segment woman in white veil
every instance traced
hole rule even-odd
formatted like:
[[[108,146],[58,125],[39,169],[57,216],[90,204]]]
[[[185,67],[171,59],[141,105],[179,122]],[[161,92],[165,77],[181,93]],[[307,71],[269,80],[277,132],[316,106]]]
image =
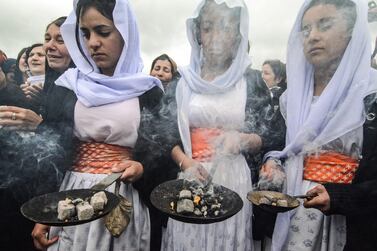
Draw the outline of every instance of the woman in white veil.
[[[257,156],[261,152],[262,146],[266,147],[273,141],[276,145],[277,140],[271,140],[271,135],[266,136],[267,126],[267,114],[270,110],[268,95],[268,90],[257,73],[249,68],[251,63],[248,54],[248,32],[249,28],[248,11],[243,0],[203,0],[199,5],[193,17],[187,20],[187,28],[188,38],[192,48],[190,65],[179,70],[182,77],[177,84],[170,84],[167,93],[174,89],[177,108],[175,120],[178,124],[180,144],[170,149],[172,158],[185,174],[193,172],[200,178],[205,178],[208,173],[214,173],[213,182],[224,186],[237,192],[244,201],[243,209],[234,216],[222,222],[205,225],[188,224],[169,219],[166,231],[163,236],[162,250],[253,250],[251,217],[253,208],[246,198],[247,193],[252,190],[252,177],[251,170],[256,166],[246,161],[245,155]]]
[[[267,157],[285,160],[284,168],[287,176],[287,193],[291,195],[304,194],[319,183],[348,184],[354,179],[363,150],[363,124],[366,118],[364,98],[377,91],[376,74],[370,67],[370,39],[367,22],[367,4],[362,0],[306,0],[298,15],[289,39],[287,59],[287,77],[288,89],[281,99],[282,113],[286,120],[287,129],[286,146],[282,152],[270,152]],[[343,250],[346,242],[346,226],[345,217],[339,215],[325,216],[318,210],[305,208],[301,206],[296,210],[278,215],[272,240],[272,250]],[[275,160],[267,160],[264,170],[273,172],[276,167]]]
[[[103,218],[76,226],[51,228],[48,241],[45,234],[49,229],[37,224],[32,234],[36,247],[40,249],[59,250],[150,250],[150,223],[148,209],[142,201],[139,191],[132,185],[142,176],[144,169],[140,162],[134,159],[133,152],[138,136],[138,130],[142,121],[141,111],[151,109],[158,103],[163,93],[161,82],[157,79],[141,72],[143,65],[140,54],[139,34],[135,16],[127,0],[74,0],[74,9],[62,26],[61,32],[69,53],[77,68],[67,70],[55,83],[72,90],[77,96],[73,117],[75,138],[77,138],[76,157],[71,169],[67,171],[60,189],[65,190],[90,188],[109,174],[115,172],[123,172],[120,181],[106,189],[112,192],[118,190],[120,196],[127,199],[128,210],[119,210],[116,217],[124,220],[120,223],[113,225]]]

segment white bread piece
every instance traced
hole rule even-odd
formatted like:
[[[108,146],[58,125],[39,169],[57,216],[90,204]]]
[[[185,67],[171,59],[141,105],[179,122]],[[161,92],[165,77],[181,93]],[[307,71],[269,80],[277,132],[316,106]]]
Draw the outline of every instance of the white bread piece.
[[[194,205],[192,200],[186,199],[182,199],[184,200],[179,200],[177,203],[177,213],[190,213],[194,212]]]
[[[94,214],[94,210],[92,206],[87,202],[82,202],[84,203],[78,203],[80,204],[76,205],[77,215],[79,220],[87,220],[91,218]]]
[[[71,202],[71,200],[63,200],[58,202],[58,219],[63,221],[70,218],[74,216],[76,212],[75,207]]]
[[[99,197],[103,199],[106,206],[108,200],[105,192],[103,191],[101,191],[96,193],[92,196],[95,197]]]

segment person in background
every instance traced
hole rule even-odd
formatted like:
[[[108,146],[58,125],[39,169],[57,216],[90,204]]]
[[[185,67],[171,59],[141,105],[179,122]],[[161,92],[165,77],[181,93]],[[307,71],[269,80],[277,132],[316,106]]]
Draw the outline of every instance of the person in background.
[[[0,146],[1,150],[0,157],[0,180],[1,184],[0,197],[2,206],[0,212],[2,216],[0,222],[1,229],[0,244],[0,250],[33,250],[33,242],[30,235],[34,225],[20,214],[19,208],[24,202],[32,197],[45,193],[57,191],[60,185],[65,171],[72,161],[73,131],[72,127],[73,121],[71,115],[73,113],[76,97],[74,93],[66,88],[54,84],[55,80],[67,69],[74,66],[61,39],[60,28],[66,17],[61,17],[49,24],[46,29],[44,46],[43,47],[47,55],[52,55],[56,57],[52,60],[47,56],[46,61],[46,75],[43,92],[43,109],[30,107],[30,102],[19,87],[14,85],[6,85],[17,87],[21,102],[16,102],[15,90],[0,89],[0,105],[7,105],[0,107]],[[56,62],[58,57],[62,59],[60,64]]]
[[[138,130],[143,118],[141,112],[153,108],[159,101],[163,94],[161,82],[157,78],[141,73],[143,65],[140,55],[139,35],[135,17],[127,0],[80,0],[75,2],[74,9],[61,28],[61,32],[69,53],[77,68],[66,71],[55,83],[60,86],[69,88],[76,94],[78,99],[74,106],[74,111],[70,116],[74,122],[73,126],[77,142],[76,157],[71,169],[67,171],[60,189],[65,190],[85,188],[90,188],[112,172],[120,172],[122,175],[117,183],[120,195],[128,200],[132,205],[132,214],[128,214],[129,220],[128,226],[123,226],[118,238],[114,238],[113,233],[106,228],[104,218],[82,225],[70,227],[51,227],[48,240],[45,235],[49,230],[48,226],[37,224],[33,231],[36,246],[40,249],[59,250],[148,250],[150,241],[150,223],[148,210],[140,198],[138,191],[133,187],[133,183],[138,180],[143,173],[144,169],[140,162],[133,160],[133,149],[138,137]],[[114,192],[115,184],[107,189]],[[87,155],[88,151],[95,150],[94,154]]]
[[[7,79],[7,83],[12,84],[19,85],[19,84],[22,80],[22,75],[21,75],[17,72],[16,59],[10,58],[9,58],[3,63],[2,67]]]
[[[30,103],[26,98],[23,92],[18,85],[12,84],[14,83],[9,83],[5,73],[3,70],[1,64],[0,66],[0,106],[7,105],[11,105],[15,106],[26,107],[32,109],[32,107]],[[2,127],[1,122],[0,124],[0,130]],[[2,115],[0,111],[0,116]]]
[[[165,90],[171,80],[179,78],[179,74],[177,70],[177,66],[174,60],[170,58],[167,54],[162,54],[153,60],[150,71],[150,75],[160,79],[164,87]]]
[[[29,76],[27,75],[31,73],[29,72],[27,63],[26,58],[26,52],[29,47],[24,47],[26,48],[21,49],[17,56],[16,63],[16,70],[17,74],[21,74],[22,75],[22,79],[20,80],[19,85],[24,84]]]
[[[308,194],[317,197],[305,203],[307,207],[312,206],[329,213],[328,217],[316,209],[300,206],[295,210],[277,216],[272,242],[272,251],[289,250],[376,250],[376,188],[372,181],[377,178],[376,159],[376,127],[375,122],[377,83],[377,72],[370,67],[371,41],[367,20],[367,6],[364,0],[307,0],[303,4],[298,14],[288,42],[287,65],[288,88],[281,98],[281,110],[286,120],[287,130],[286,146],[283,151],[271,152],[266,156],[267,161],[261,171],[261,175],[274,176],[283,170],[278,166],[283,166],[287,177],[285,194],[293,195]],[[319,183],[325,185],[333,199],[323,204],[317,203],[326,197],[323,187]],[[361,205],[365,205],[365,210],[357,210]]]
[[[265,83],[269,89],[272,102],[273,105],[275,110],[276,111],[279,106],[279,99],[282,93],[286,90],[287,86],[286,81],[286,73],[285,64],[284,64],[279,60],[267,60],[263,63],[262,68],[262,77]]]
[[[41,93],[43,89],[43,85],[45,78],[45,67],[46,55],[43,49],[43,44],[38,43],[30,46],[26,51],[26,60],[28,68],[30,75],[27,79],[25,84],[22,84],[21,86],[27,98],[35,105],[39,105],[41,101]]]

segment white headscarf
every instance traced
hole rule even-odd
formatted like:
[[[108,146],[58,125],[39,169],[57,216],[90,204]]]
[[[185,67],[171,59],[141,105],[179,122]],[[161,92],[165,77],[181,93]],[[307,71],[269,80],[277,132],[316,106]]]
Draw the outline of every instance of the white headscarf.
[[[303,174],[303,161],[306,148],[309,144],[311,149],[321,146],[332,141],[349,132],[362,126],[365,120],[364,98],[368,95],[377,91],[377,74],[370,66],[371,46],[367,20],[367,3],[363,0],[352,0],[356,5],[357,18],[353,31],[352,37],[345,51],[342,59],[334,75],[314,105],[312,103],[314,88],[313,77],[314,71],[313,67],[306,59],[303,52],[303,44],[300,32],[302,19],[306,9],[311,0],[306,0],[298,15],[289,39],[287,57],[287,78],[288,88],[281,100],[282,110],[286,110],[286,123],[287,127],[286,146],[281,152],[272,152],[267,155],[279,158],[287,158],[285,168],[287,175],[287,193],[291,195],[299,194],[302,188]],[[294,215],[293,211],[278,215],[273,236],[272,251],[280,251],[286,240],[290,222],[290,218]]]
[[[75,31],[77,24],[76,9],[78,0],[74,0],[74,9],[61,27],[61,33],[70,55],[77,68],[66,71],[56,82],[56,84],[73,90],[76,94],[79,100],[87,107],[96,106],[127,100],[141,95],[155,86],[159,86],[162,90],[162,84],[158,79],[142,73],[143,64],[140,54],[140,48],[139,35],[135,17],[127,0],[117,0],[113,12],[113,16],[114,24],[120,33],[124,41],[124,46],[115,70],[113,76],[108,76],[101,74],[98,68],[92,59],[85,45],[81,30],[79,30],[79,39],[85,55],[89,62],[82,56],[76,41]]]
[[[230,8],[241,7],[240,26],[241,39],[236,56],[227,71],[210,82],[203,80],[200,75],[201,74],[202,56],[202,49],[197,40],[195,20],[199,15],[201,10],[205,4],[206,0],[203,0],[199,5],[192,17],[187,20],[186,25],[188,38],[192,48],[191,54],[190,65],[179,69],[179,71],[182,77],[178,83],[176,93],[178,116],[178,124],[181,138],[184,148],[186,154],[190,156],[192,153],[190,135],[188,116],[188,106],[192,92],[207,94],[222,93],[226,92],[242,79],[246,69],[250,66],[251,62],[247,52],[248,44],[248,38],[249,18],[247,8],[243,0],[213,0],[219,5],[224,3]]]

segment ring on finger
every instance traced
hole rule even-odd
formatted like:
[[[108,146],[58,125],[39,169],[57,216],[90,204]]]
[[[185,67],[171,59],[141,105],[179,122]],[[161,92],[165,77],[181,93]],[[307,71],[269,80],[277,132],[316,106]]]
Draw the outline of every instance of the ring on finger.
[[[12,120],[16,120],[16,114],[17,113],[13,112],[11,118]]]

